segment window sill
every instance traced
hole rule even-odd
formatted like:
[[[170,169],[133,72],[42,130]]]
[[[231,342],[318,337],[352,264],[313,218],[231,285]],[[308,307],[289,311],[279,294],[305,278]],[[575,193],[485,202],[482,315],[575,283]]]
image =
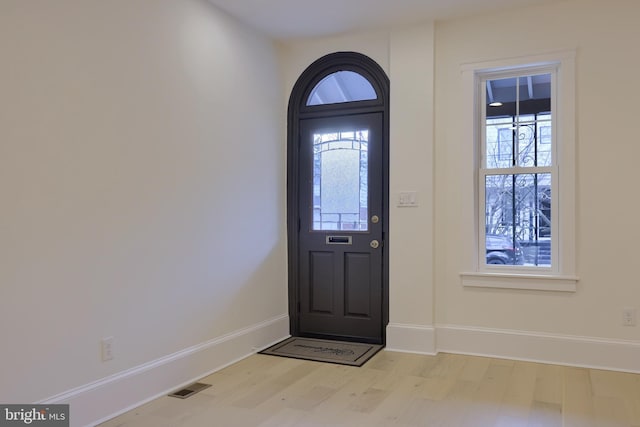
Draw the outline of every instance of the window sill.
[[[567,292],[576,292],[579,278],[575,276],[543,275],[500,273],[472,272],[464,272],[460,274],[463,287],[497,288],[506,289],[535,290],[544,291]]]

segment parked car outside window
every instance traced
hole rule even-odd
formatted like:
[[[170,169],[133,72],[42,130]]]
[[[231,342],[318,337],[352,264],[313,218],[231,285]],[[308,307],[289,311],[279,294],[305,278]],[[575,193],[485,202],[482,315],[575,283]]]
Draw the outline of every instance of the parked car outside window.
[[[496,265],[520,265],[524,264],[524,258],[521,245],[516,240],[515,245],[511,237],[502,235],[490,234],[486,234],[486,263]]]

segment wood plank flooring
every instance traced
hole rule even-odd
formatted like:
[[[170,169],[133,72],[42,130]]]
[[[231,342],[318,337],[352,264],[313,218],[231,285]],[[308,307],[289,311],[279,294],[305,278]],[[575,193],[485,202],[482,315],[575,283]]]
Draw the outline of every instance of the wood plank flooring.
[[[261,355],[254,355],[199,381],[213,386],[185,400],[168,397],[162,397],[105,423],[101,427],[169,427],[235,426],[242,427],[333,426],[522,427],[640,427],[640,375],[480,357],[446,354],[430,356],[391,352],[383,350],[361,368]]]

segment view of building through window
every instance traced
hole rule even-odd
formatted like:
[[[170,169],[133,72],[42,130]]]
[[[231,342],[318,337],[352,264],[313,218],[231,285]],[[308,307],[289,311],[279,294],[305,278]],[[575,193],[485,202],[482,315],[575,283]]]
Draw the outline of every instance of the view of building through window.
[[[552,203],[552,183],[554,179],[554,160],[551,102],[551,74],[542,74],[486,80],[486,105],[484,125],[484,159],[481,169],[481,182],[483,193],[486,257],[486,264],[521,265],[551,267]]]

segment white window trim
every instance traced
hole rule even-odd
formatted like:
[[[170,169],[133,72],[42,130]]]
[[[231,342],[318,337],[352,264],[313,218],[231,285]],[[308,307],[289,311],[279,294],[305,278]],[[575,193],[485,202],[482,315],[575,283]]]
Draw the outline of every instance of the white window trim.
[[[576,258],[576,209],[575,190],[576,168],[575,73],[575,50],[571,50],[465,64],[461,67],[464,99],[462,147],[460,151],[463,169],[461,176],[463,187],[461,193],[462,224],[461,231],[463,236],[472,236],[471,244],[463,246],[461,280],[464,287],[473,287],[573,292],[577,291]],[[551,269],[536,267],[521,267],[493,269],[480,264],[480,237],[478,169],[481,154],[477,131],[481,116],[478,111],[478,101],[482,95],[479,91],[479,76],[506,71],[530,70],[539,67],[557,67],[554,113],[554,138],[557,160],[554,164],[558,167],[556,190],[557,215],[554,221],[554,265]]]

